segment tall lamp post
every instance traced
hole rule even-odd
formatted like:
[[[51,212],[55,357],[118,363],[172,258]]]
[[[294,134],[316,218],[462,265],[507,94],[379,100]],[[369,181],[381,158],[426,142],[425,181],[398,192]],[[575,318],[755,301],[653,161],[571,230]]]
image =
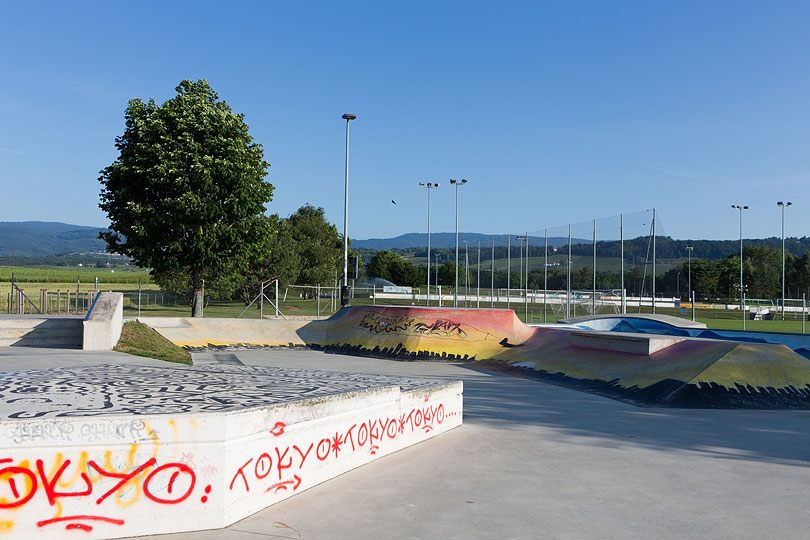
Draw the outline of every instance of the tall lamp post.
[[[745,308],[744,299],[743,274],[743,227],[742,229],[743,221],[743,211],[749,208],[747,205],[731,205],[732,208],[739,210],[740,222],[739,228],[740,230],[740,292],[741,312],[743,312],[743,316],[742,320],[743,330],[745,330],[745,325],[746,317],[744,312]]]
[[[782,300],[781,319],[785,321],[785,221],[784,223],[785,215],[785,209],[793,204],[789,201],[785,202],[780,201],[776,203],[781,209],[782,250]]]
[[[429,306],[430,282],[430,193],[432,189],[438,188],[440,184],[438,182],[434,183],[428,182],[427,183],[419,182],[420,187],[426,188],[427,192],[427,238],[428,242],[427,249],[427,285],[426,306]]]
[[[356,119],[356,115],[347,113],[342,115],[342,118],[346,120],[346,128],[345,179],[344,202],[344,227],[343,231],[344,235],[343,273],[343,282],[341,288],[341,306],[345,307],[349,305],[348,277],[348,195],[349,163],[349,121]]]
[[[458,217],[458,187],[467,183],[466,178],[459,181],[451,178],[450,184],[455,186],[456,218],[456,235],[455,242],[456,240],[455,263],[455,276],[454,299],[454,307],[458,307],[458,276],[459,256],[458,252],[459,248]]]
[[[524,235],[518,235],[514,238],[521,242],[520,247],[521,258],[520,259],[520,279],[519,288],[522,289],[524,281],[523,278],[523,245],[525,241],[527,248],[526,252],[527,261],[528,263],[528,234]],[[527,316],[527,306],[526,302],[527,298],[527,288],[523,291],[525,312],[524,317],[524,322],[529,322],[525,319]],[[528,274],[528,267],[527,272]]]
[[[693,301],[692,297],[691,280],[691,256],[694,246],[687,245],[685,248],[688,252],[688,296],[691,304]]]

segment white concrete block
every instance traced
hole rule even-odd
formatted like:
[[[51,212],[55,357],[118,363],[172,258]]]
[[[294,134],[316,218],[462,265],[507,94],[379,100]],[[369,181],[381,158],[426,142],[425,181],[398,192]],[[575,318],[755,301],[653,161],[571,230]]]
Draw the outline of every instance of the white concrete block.
[[[120,338],[123,324],[123,293],[102,292],[97,295],[84,321],[83,338],[83,349],[93,351],[111,351]]]
[[[240,366],[173,368],[108,366],[7,373],[0,409],[0,528],[8,539],[62,539],[72,532],[84,531],[83,538],[111,538],[224,527],[259,510],[349,470],[462,424],[462,383]]]

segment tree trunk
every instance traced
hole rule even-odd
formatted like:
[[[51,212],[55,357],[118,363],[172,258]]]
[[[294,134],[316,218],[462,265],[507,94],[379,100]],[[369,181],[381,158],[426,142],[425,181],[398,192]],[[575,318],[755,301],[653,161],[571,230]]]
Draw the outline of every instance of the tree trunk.
[[[192,276],[193,284],[192,311],[192,317],[203,317],[204,293],[202,286],[203,281],[200,271],[194,271]]]

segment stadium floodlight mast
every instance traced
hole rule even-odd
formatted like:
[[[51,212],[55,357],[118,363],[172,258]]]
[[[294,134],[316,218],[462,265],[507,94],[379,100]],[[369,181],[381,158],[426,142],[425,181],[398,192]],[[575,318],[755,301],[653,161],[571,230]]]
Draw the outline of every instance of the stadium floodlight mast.
[[[427,242],[428,240],[427,249],[427,283],[426,306],[429,306],[430,284],[430,193],[432,189],[438,188],[440,184],[438,182],[434,183],[430,182],[425,183],[419,182],[420,187],[426,188],[427,192]]]
[[[342,118],[346,120],[345,155],[345,179],[344,202],[344,227],[343,231],[344,235],[343,273],[343,283],[341,287],[341,306],[345,307],[349,305],[348,282],[348,197],[349,159],[349,121],[356,119],[356,115],[347,113],[342,115]]]
[[[743,312],[742,322],[743,330],[745,330],[746,317],[744,312],[745,308],[744,299],[743,274],[743,211],[749,208],[747,205],[731,205],[731,208],[739,210],[740,222],[739,228],[740,232],[740,300],[741,312]]]
[[[458,187],[462,186],[468,182],[465,178],[459,181],[451,178],[450,184],[455,186],[455,209],[456,213],[455,234],[456,238],[455,239],[456,246],[455,247],[455,276],[454,299],[453,307],[458,307],[458,282],[459,250],[459,241],[458,218]]]
[[[785,321],[785,220],[785,209],[793,204],[789,201],[787,202],[780,201],[776,203],[781,209],[782,250],[782,300],[781,319]]]

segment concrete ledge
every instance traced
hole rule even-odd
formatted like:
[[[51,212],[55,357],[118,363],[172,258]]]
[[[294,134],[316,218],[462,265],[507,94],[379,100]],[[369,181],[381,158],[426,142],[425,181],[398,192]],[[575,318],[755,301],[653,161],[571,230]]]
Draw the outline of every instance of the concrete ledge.
[[[63,539],[77,530],[86,538],[112,538],[221,528],[277,502],[359,466],[462,424],[462,383],[296,369],[225,366],[178,368],[111,365],[4,373],[6,388],[0,395],[0,522],[6,539]],[[22,403],[19,396],[37,389],[37,401]]]
[[[671,336],[662,336],[647,334],[619,333],[613,332],[585,331],[574,331],[572,335],[572,346],[578,347],[611,351],[648,356],[685,340],[683,337]]]
[[[91,351],[111,351],[120,338],[123,322],[123,293],[101,292],[96,297],[84,320],[83,333],[83,349]]]

